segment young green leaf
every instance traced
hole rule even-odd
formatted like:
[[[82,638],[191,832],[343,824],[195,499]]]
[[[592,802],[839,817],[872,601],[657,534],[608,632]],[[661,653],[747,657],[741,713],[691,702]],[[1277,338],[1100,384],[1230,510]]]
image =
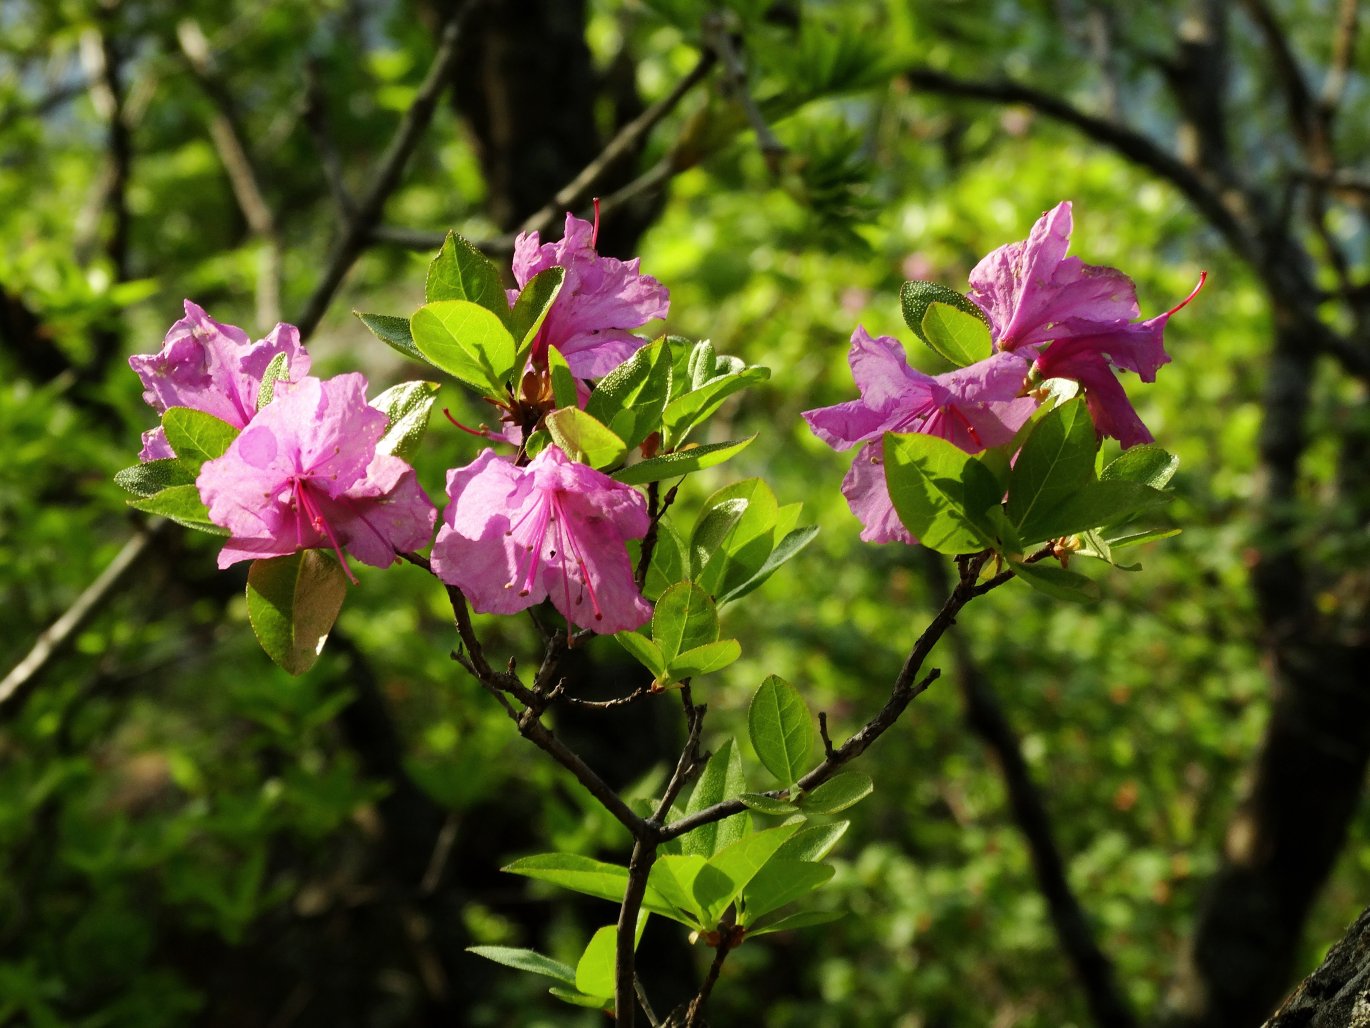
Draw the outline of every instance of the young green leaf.
[[[728,397],[750,386],[766,380],[770,377],[770,369],[753,365],[733,374],[708,379],[695,385],[692,390],[671,399],[664,409],[662,417],[664,443],[672,449],[678,448],[693,429],[715,412]]]
[[[744,805],[755,812],[769,815],[786,817],[798,813],[799,809],[795,804],[786,800],[776,799],[763,793],[743,793],[738,797]]]
[[[201,411],[185,407],[169,407],[163,415],[162,422],[168,443],[177,457],[201,462],[218,458],[224,454],[238,434],[240,430],[216,417]]]
[[[210,521],[207,508],[201,499],[197,487],[193,484],[179,484],[164,488],[151,495],[127,500],[129,506],[147,513],[167,518],[183,526],[215,535],[228,536],[228,530]]]
[[[694,895],[704,912],[706,926],[716,924],[728,907],[778,850],[798,829],[798,823],[789,823],[746,835],[719,851],[709,859],[708,866],[714,873],[701,872],[694,884]]]
[[[958,367],[966,367],[990,355],[993,345],[988,327],[981,312],[978,317],[945,302],[933,302],[927,307],[922,320],[922,336],[931,348]]]
[[[510,331],[517,344],[514,368],[517,372],[524,367],[538,333],[559,293],[564,281],[565,269],[558,267],[551,267],[543,270],[529,280],[518,296],[508,317]]]
[[[1179,460],[1156,444],[1147,444],[1132,447],[1124,451],[1104,468],[1100,475],[1101,481],[1121,480],[1138,483],[1156,489],[1164,489],[1178,469]]]
[[[317,550],[306,550],[287,556],[253,561],[248,573],[247,596],[249,620],[262,648],[274,662],[292,675],[303,674],[316,662],[346,596],[346,579],[343,569],[333,554]]]
[[[642,485],[671,478],[680,477],[698,470],[720,464],[734,456],[752,442],[757,437],[753,435],[740,440],[691,447],[640,461],[614,472],[612,477],[627,485]]]
[[[429,265],[424,296],[428,304],[437,301],[468,301],[497,315],[503,321],[509,317],[509,305],[498,269],[488,258],[465,239],[453,232],[449,232],[439,252]]]
[[[789,683],[772,674],[762,682],[753,697],[748,709],[748,729],[751,742],[762,764],[786,787],[795,783],[807,768],[808,757],[812,748],[813,730],[811,714],[803,699]]]
[[[662,900],[672,905],[680,914],[672,919],[696,928],[703,927],[704,913],[694,896],[693,890],[695,881],[700,873],[707,865],[706,856],[696,853],[665,855],[658,857],[650,870],[648,884]]]
[[[592,937],[575,968],[575,987],[584,995],[610,997],[614,994],[616,941],[617,935],[616,926],[608,925],[598,929]]]
[[[634,631],[623,631],[615,634],[614,638],[636,659],[651,672],[656,680],[661,681],[668,678],[668,667],[659,647],[652,641]]]
[[[288,355],[281,351],[272,358],[263,374],[255,404],[255,410],[259,411],[272,401],[274,396],[275,386],[278,381],[288,378]]]
[[[848,771],[837,774],[802,796],[798,801],[801,808],[807,812],[830,814],[844,810],[856,804],[874,791],[874,785],[870,776],[860,772]]]
[[[988,319],[982,310],[966,296],[939,283],[908,281],[900,289],[901,308],[906,325],[926,344],[936,349],[925,334],[924,319],[930,306],[935,303],[951,307],[957,311],[978,318],[988,327]],[[981,358],[976,356],[970,363]],[[987,352],[979,356],[987,356]]]
[[[560,853],[548,853],[518,859],[504,867],[502,871],[548,882],[578,892],[614,902],[621,902],[627,885],[628,873],[626,868],[574,854]]]
[[[454,299],[429,303],[416,312],[410,322],[415,345],[430,363],[489,396],[501,396],[514,370],[515,343],[503,321],[495,314],[483,307],[466,300]]]
[[[1011,565],[1016,574],[1033,587],[1054,598],[1079,603],[1097,602],[1100,594],[1098,584],[1086,576],[1055,564],[1042,562],[1029,564],[1015,562]]]
[[[788,532],[765,560],[755,574],[729,589],[718,598],[718,603],[730,602],[747,594],[760,586],[784,564],[792,558],[815,538],[819,531],[818,526],[807,526]]]
[[[831,865],[772,857],[759,871],[742,892],[742,912],[738,921],[745,926],[765,915],[816,890],[832,878],[835,870]]]
[[[794,834],[776,853],[775,859],[779,859],[816,862],[823,860],[831,851],[849,827],[850,821],[838,821],[823,825],[807,825]]]
[[[353,310],[353,314],[379,339],[397,352],[408,358],[432,367],[432,363],[418,348],[414,343],[409,319],[386,315],[369,314]]]
[[[613,430],[631,448],[639,444],[660,427],[662,413],[670,390],[672,370],[670,351],[664,338],[642,348],[600,380],[586,403],[585,410]]]
[[[701,588],[714,595],[721,595],[749,580],[757,574],[773,551],[775,531],[780,515],[780,508],[770,487],[762,479],[754,478],[736,482],[717,491],[707,499],[692,534],[690,546],[695,578]]]
[[[569,966],[530,949],[500,946],[487,945],[466,947],[466,951],[511,968],[549,977],[569,986],[575,987],[575,970]]]
[[[573,408],[579,406],[579,396],[576,380],[565,358],[557,348],[548,348],[548,367],[553,389],[553,399],[559,408]]]
[[[670,678],[675,681],[698,677],[718,671],[736,661],[741,656],[741,646],[737,639],[726,639],[709,643],[686,650],[670,661],[669,668]]]
[[[951,554],[974,552],[986,547],[990,542],[967,510],[965,479],[971,458],[949,441],[926,434],[887,434],[884,438],[885,471],[890,497],[902,523],[921,544],[940,553]]]
[[[726,799],[741,794],[745,789],[745,780],[739,751],[733,740],[728,738],[715,752],[706,764],[686,806],[686,814],[696,813]],[[685,854],[701,856],[707,858],[741,838],[746,826],[745,814],[736,814],[717,822],[701,826],[681,837],[682,849]]]
[[[1051,537],[1051,513],[1094,479],[1094,459],[1097,448],[1095,428],[1082,399],[1076,399],[1052,410],[1039,420],[1027,438],[1010,474],[1006,509],[1009,517],[1024,539],[1030,542]]]
[[[410,381],[387,389],[372,400],[369,405],[387,414],[389,422],[385,433],[378,442],[376,449],[378,453],[390,454],[409,461],[416,452],[427,427],[431,411],[440,388],[438,382]]]
[[[566,406],[548,413],[543,422],[553,441],[572,459],[600,470],[621,461],[627,449],[623,440],[591,415],[575,406]]]
[[[657,601],[652,620],[653,639],[669,667],[679,654],[716,641],[720,635],[715,603],[705,592],[687,579],[671,587]]]
[[[801,911],[767,922],[755,924],[748,929],[748,938],[754,938],[769,934],[825,924],[838,920],[845,915],[845,911],[838,910],[834,911]]]
[[[117,485],[139,497],[150,497],[172,486],[194,485],[200,469],[200,462],[181,458],[164,458],[146,462],[121,470],[115,474],[114,480]]]

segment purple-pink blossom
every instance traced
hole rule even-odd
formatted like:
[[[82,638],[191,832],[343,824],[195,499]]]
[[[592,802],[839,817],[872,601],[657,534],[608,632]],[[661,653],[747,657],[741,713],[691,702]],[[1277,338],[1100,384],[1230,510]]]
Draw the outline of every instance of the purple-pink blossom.
[[[229,530],[231,536],[217,558],[220,569],[243,560],[287,555],[307,548],[333,548],[351,578],[344,553],[377,568],[392,564],[398,552],[416,549],[428,543],[436,517],[435,508],[418,483],[414,470],[399,457],[377,452],[377,444],[388,427],[387,415],[366,403],[366,378],[358,372],[323,381],[309,376],[291,385],[279,385],[275,396],[250,422],[221,457],[204,463],[196,484],[213,522]]]
[[[1117,269],[1084,264],[1079,258],[1066,256],[1072,229],[1071,203],[1064,201],[1038,219],[1027,240],[1001,246],[981,260],[970,274],[970,298],[982,308],[989,319],[995,350],[1027,354],[1038,377],[1072,379],[1084,387],[1088,405],[1099,433],[1118,438],[1124,447],[1151,441],[1152,436],[1139,419],[1114,371],[1133,371],[1145,382],[1154,381],[1158,369],[1170,360],[1163,346],[1163,331],[1168,318],[1191,300],[1204,283],[1203,275],[1191,295],[1165,314],[1137,323],[1139,310],[1133,281]]]
[[[279,354],[286,354],[286,380],[298,381],[310,372],[310,359],[294,326],[280,322],[264,339],[253,343],[241,328],[217,322],[196,304],[184,300],[185,317],[171,326],[158,353],[130,356],[129,363],[144,385],[143,399],[160,414],[174,406],[189,407],[212,415],[237,428],[243,428],[255,415],[258,393],[268,365]],[[174,456],[160,426],[144,433],[141,461]]]
[[[539,272],[555,266],[566,269],[562,289],[551,307],[534,344],[533,365],[545,367],[547,346],[558,349],[577,378],[596,378],[614,369],[648,341],[629,331],[668,314],[669,290],[654,278],[639,272],[639,259],[624,261],[598,255],[595,249],[596,225],[567,213],[562,241],[543,244],[537,231],[517,236],[512,267],[520,289]]]
[[[860,396],[857,400],[804,412],[803,416],[818,437],[838,450],[864,444],[845,480],[842,489],[854,514],[863,524],[862,538],[868,541],[913,541],[896,516],[885,483],[880,442],[886,432],[916,432],[940,436],[971,454],[1008,442],[1033,414],[1038,401],[1023,394],[1029,361],[1015,352],[998,352],[968,367],[933,376],[910,367],[902,345],[893,337],[872,337],[859,325],[851,338],[849,361]]]
[[[607,634],[637,628],[653,613],[638,589],[625,542],[645,536],[650,523],[644,498],[637,491],[581,463],[575,462],[551,445],[523,468],[487,449],[469,466],[448,471],[447,490],[451,499],[432,551],[431,566],[442,580],[461,589],[478,613],[515,613],[548,598],[569,623]]]

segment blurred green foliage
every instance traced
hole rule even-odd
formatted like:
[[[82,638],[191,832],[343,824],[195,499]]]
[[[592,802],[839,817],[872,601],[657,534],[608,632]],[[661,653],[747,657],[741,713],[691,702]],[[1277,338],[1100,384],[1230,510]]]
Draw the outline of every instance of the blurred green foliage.
[[[959,630],[1004,701],[1052,815],[1071,876],[1130,997],[1144,1011],[1157,1003],[1193,914],[1268,710],[1247,573],[1267,310],[1260,288],[1168,186],[1025,111],[912,96],[890,72],[911,57],[964,72],[1029,69],[1070,95],[1091,89],[1090,73],[1070,60],[1074,38],[1041,4],[894,0],[884,5],[806,2],[798,32],[782,5],[736,4],[758,103],[788,151],[773,175],[728,93],[692,96],[652,143],[648,162],[672,146],[690,158],[640,247],[643,268],[672,288],[670,329],[772,369],[772,380],[726,407],[711,441],[760,434],[730,465],[696,474],[678,501],[681,525],[719,485],[755,473],[823,528],[815,543],[722,621],[744,656],[708,686],[707,746],[746,735],[746,702],[767,674],[789,679],[842,738],[877,708],[913,640],[936,608],[919,550],[865,546],[837,488],[849,462],[810,435],[798,413],[852,397],[846,344],[854,325],[902,338],[926,371],[946,369],[903,328],[897,293],[906,278],[935,279],[959,290],[980,254],[1024,235],[1042,209],[1075,200],[1075,254],[1133,275],[1145,315],[1168,309],[1207,268],[1210,287],[1169,326],[1170,364],[1154,386],[1128,390],[1159,441],[1182,459],[1171,516],[1184,534],[1142,551],[1143,573],[1107,575],[1098,605],[1060,606],[1019,585],[974,603]],[[571,965],[606,908],[584,906],[494,871],[517,856],[553,848],[624,858],[626,839],[605,813],[516,736],[496,704],[456,667],[446,597],[415,569],[359,570],[329,650],[306,677],[290,680],[259,652],[247,624],[241,573],[214,571],[214,540],[173,529],[45,673],[0,734],[0,1023],[96,1026],[250,1023],[266,1010],[285,1023],[413,1024],[424,1004],[423,950],[387,888],[377,809],[397,788],[364,765],[340,719],[368,674],[394,719],[408,776],[445,815],[458,852],[454,901],[427,913],[439,936],[466,944],[533,945]],[[0,14],[0,283],[7,312],[28,311],[61,369],[7,345],[0,353],[0,669],[13,666],[124,545],[132,520],[112,479],[153,421],[122,358],[155,349],[186,295],[260,338],[254,306],[263,244],[247,231],[205,126],[212,109],[177,56],[176,20],[196,17],[215,47],[282,223],[286,320],[310,292],[338,216],[303,116],[306,66],[322,82],[331,139],[356,190],[423,76],[434,24],[423,5],[304,0],[227,5],[15,1]],[[774,936],[734,952],[711,1004],[716,1023],[788,1026],[1082,1023],[1084,1006],[1056,942],[998,775],[967,728],[949,675],[857,766],[877,780],[832,859],[838,872],[815,902],[848,915],[820,929]],[[310,346],[324,373],[363,368],[377,389],[414,374],[349,316],[350,308],[408,314],[422,302],[425,255],[378,244],[360,262]],[[445,105],[386,214],[393,224],[493,238],[470,135]],[[586,34],[603,68],[625,47],[643,93],[657,97],[689,67],[700,3],[598,3]],[[127,194],[132,236],[124,269],[102,247],[103,126],[78,52],[102,26],[121,43],[135,153]],[[580,1024],[533,979],[467,961],[448,984],[470,1024]],[[1301,523],[1306,542],[1348,563],[1366,560],[1364,529],[1318,499],[1337,469],[1315,440]],[[1333,939],[1370,888],[1370,839],[1362,816],[1309,934]],[[642,941],[645,975],[703,971],[709,955],[654,921]],[[436,420],[418,465],[429,494],[441,495],[444,469],[471,458],[473,441]],[[678,742],[674,709],[661,711],[660,749],[634,765],[630,796],[659,789]],[[1330,379],[1317,390],[1314,430],[1366,415],[1345,385]],[[492,652],[533,659],[532,636],[522,621],[477,619]],[[587,653],[602,679],[630,673],[614,641],[596,640]],[[1169,40],[1172,4],[1137,12],[1128,30]],[[438,400],[465,422],[487,417],[449,383]],[[1235,120],[1256,133],[1266,115],[1256,83]],[[119,332],[118,358],[92,369],[98,332]],[[578,724],[565,731],[603,756],[624,739],[592,737]]]

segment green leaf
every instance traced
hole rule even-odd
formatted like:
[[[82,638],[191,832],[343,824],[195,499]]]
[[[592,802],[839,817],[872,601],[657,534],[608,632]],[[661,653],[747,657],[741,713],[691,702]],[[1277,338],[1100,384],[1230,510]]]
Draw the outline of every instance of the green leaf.
[[[1010,474],[1006,509],[1010,520],[1028,542],[1053,537],[1050,532],[1052,512],[1094,479],[1094,458],[1097,447],[1095,429],[1082,399],[1077,399],[1051,410],[1035,426],[1027,438]]]
[[[620,462],[628,449],[620,437],[587,412],[572,405],[553,410],[544,417],[544,425],[554,442],[572,459],[598,469]]]
[[[965,295],[938,283],[909,281],[902,286],[900,292],[901,308],[905,322],[918,338],[935,350],[937,349],[925,334],[924,319],[929,308],[935,303],[950,307],[959,312],[976,317],[989,327],[988,318],[980,308]],[[970,363],[981,358],[976,356]],[[987,350],[981,356],[989,355]]]
[[[201,462],[218,458],[224,454],[241,430],[216,417],[201,411],[185,407],[171,407],[163,414],[162,423],[168,443],[177,457]]]
[[[569,966],[530,949],[500,946],[487,945],[466,947],[466,951],[512,968],[552,978],[570,986],[575,986],[575,970]]]
[[[849,771],[837,774],[801,797],[798,802],[804,811],[825,814],[831,814],[847,809],[871,794],[875,788],[869,775],[859,772]]]
[[[778,850],[798,829],[798,824],[784,824],[747,835],[719,851],[709,859],[708,865],[716,874],[701,873],[694,883],[694,896],[704,910],[706,926],[716,924],[728,907]]]
[[[1039,563],[1028,564],[1012,562],[1011,566],[1017,575],[1036,589],[1054,598],[1079,603],[1094,603],[1099,599],[1100,593],[1097,583],[1086,576],[1055,564]]]
[[[838,920],[845,915],[846,911],[800,911],[767,923],[755,925],[748,929],[747,937],[754,938],[773,933],[826,924]]]
[[[521,858],[504,867],[502,871],[548,882],[578,892],[617,903],[622,901],[627,883],[628,873],[626,868],[574,854],[560,853],[548,853]]]
[[[848,829],[850,821],[838,821],[824,825],[807,825],[794,834],[775,855],[775,859],[817,862],[825,858]]]
[[[675,681],[698,677],[718,671],[736,661],[741,656],[741,645],[737,639],[726,639],[709,643],[689,649],[677,655],[669,664],[670,678]]]
[[[274,399],[275,386],[278,381],[289,378],[287,369],[288,357],[284,351],[275,355],[269,363],[263,374],[256,401],[255,410],[259,411]]]
[[[652,621],[652,632],[654,640],[669,668],[679,654],[716,641],[720,635],[715,603],[706,593],[691,581],[686,580],[671,587],[657,600]]]
[[[761,479],[753,478],[734,483],[717,491],[706,500],[691,537],[690,548],[695,580],[710,594],[721,595],[749,580],[759,571],[773,551],[775,530],[779,515],[779,507],[771,488]]]
[[[1024,533],[1028,540],[1059,538],[1103,526],[1115,525],[1130,520],[1137,515],[1170,502],[1173,496],[1137,482],[1114,479],[1084,483],[1049,509],[1039,508],[1033,518],[1033,534]]]
[[[786,787],[796,782],[806,769],[813,738],[812,718],[807,706],[796,690],[782,678],[771,674],[763,681],[752,698],[748,711],[748,728],[751,742],[761,763]]]
[[[706,380],[696,385],[694,389],[670,400],[662,414],[664,443],[672,448],[678,448],[693,429],[715,412],[728,397],[752,385],[767,380],[770,376],[770,369],[753,365],[736,373]]]
[[[696,446],[661,455],[629,465],[613,473],[613,479],[628,485],[641,485],[670,478],[679,477],[702,469],[720,464],[734,456],[752,442],[757,437],[753,435],[740,440]]]
[[[200,469],[200,462],[192,460],[173,457],[153,460],[120,470],[114,477],[115,484],[139,497],[150,497],[172,486],[194,485]]]
[[[719,597],[719,603],[730,602],[747,594],[757,588],[772,576],[778,568],[791,559],[818,535],[818,526],[808,526],[788,532],[765,560],[755,574],[730,589]]]
[[[993,348],[989,328],[977,306],[978,317],[955,306],[942,302],[933,302],[927,308],[922,320],[922,336],[931,348],[958,367],[965,367],[989,356]]]
[[[716,375],[716,359],[715,350],[710,340],[705,339],[696,343],[689,353],[687,361],[687,381],[686,390],[697,390]]]
[[[686,545],[669,520],[660,520],[657,526],[657,533],[643,593],[650,599],[655,599],[668,588],[688,575],[688,567],[685,553]],[[637,552],[633,558],[636,566]]]
[[[742,891],[742,902],[746,910],[738,922],[747,925],[768,913],[814,891],[831,879],[836,870],[830,865],[810,862],[771,858]]]
[[[660,681],[668,677],[668,667],[659,647],[653,642],[635,631],[623,631],[615,634],[614,638],[636,659],[653,674],[654,678]]]
[[[369,314],[353,310],[353,314],[380,340],[402,355],[430,367],[435,365],[418,349],[414,342],[409,319],[396,316]]]
[[[1170,538],[1179,534],[1182,530],[1178,528],[1166,528],[1121,535],[1107,538],[1109,545],[1114,549],[1120,549],[1137,545],[1147,542]]]
[[[563,408],[575,408],[579,406],[579,396],[576,380],[561,352],[553,347],[548,350],[548,366],[553,388],[553,397],[557,406]]]
[[[302,674],[315,664],[341,608],[346,592],[346,576],[335,555],[317,550],[306,550],[287,556],[253,561],[248,573],[247,600],[250,623],[263,649],[273,661],[292,675]]]
[[[463,238],[454,232],[449,232],[439,252],[429,265],[424,296],[428,304],[437,301],[468,301],[493,313],[503,321],[509,317],[509,305],[499,272],[493,262]]]
[[[431,411],[440,388],[438,382],[412,381],[399,384],[386,390],[373,399],[370,405],[386,414],[389,419],[387,429],[375,447],[378,453],[391,454],[412,463],[412,455],[416,452],[427,427]]]
[[[592,937],[575,968],[575,986],[581,993],[592,996],[612,997],[615,990],[615,962],[617,931],[613,924],[598,929]]]
[[[1164,489],[1178,469],[1179,460],[1156,444],[1146,444],[1132,447],[1124,451],[1104,468],[1100,475],[1102,481],[1120,480],[1138,483],[1156,489]]]
[[[508,317],[508,323],[511,333],[517,344],[514,367],[516,372],[523,368],[539,331],[564,282],[565,269],[558,267],[546,268],[533,277],[520,292]]]
[[[749,809],[764,814],[776,816],[789,816],[798,812],[799,808],[792,802],[771,797],[763,793],[743,793],[738,797]]]
[[[601,379],[587,401],[585,410],[605,424],[624,440],[627,447],[635,447],[660,428],[662,413],[670,390],[672,370],[671,353],[664,338],[643,347]]]
[[[550,994],[563,1001],[579,1007],[594,1009],[609,1010],[612,1006],[612,997],[606,997],[590,996],[575,990],[554,986],[548,989]]]
[[[497,315],[474,303],[464,300],[444,300],[425,305],[415,313],[410,323],[415,345],[428,361],[449,374],[490,396],[501,396],[514,372],[515,343],[505,324]]]
[[[745,788],[745,780],[739,751],[734,741],[728,738],[711,756],[693,790],[685,811],[687,815],[696,813],[743,792]],[[682,849],[685,854],[709,857],[741,838],[746,827],[746,815],[739,813],[719,821],[701,826],[682,836]]]
[[[186,527],[221,536],[228,536],[230,531],[210,521],[207,509],[200,497],[197,487],[193,484],[168,486],[153,495],[127,500],[129,506],[147,513],[167,518]]]
[[[690,853],[686,854],[669,854],[658,857],[649,873],[648,884],[662,900],[676,908],[680,913],[672,919],[697,928],[703,927],[704,913],[694,896],[694,883],[700,873],[707,865],[706,855]],[[695,833],[687,833],[686,839]]]
[[[964,478],[973,459],[948,441],[928,434],[887,434],[884,438],[884,465],[889,492],[899,518],[916,540],[929,549],[948,554],[975,552],[986,547],[988,541],[967,512]]]

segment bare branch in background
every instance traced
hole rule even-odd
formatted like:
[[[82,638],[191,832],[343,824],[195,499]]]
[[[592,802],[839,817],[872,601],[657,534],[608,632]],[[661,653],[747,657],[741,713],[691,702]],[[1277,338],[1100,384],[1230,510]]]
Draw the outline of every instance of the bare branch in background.
[[[723,63],[728,89],[743,111],[756,136],[758,147],[773,176],[779,173],[781,160],[789,151],[777,138],[757,106],[748,86],[747,71],[723,16],[712,15],[706,18],[703,27],[704,38],[711,51],[715,52]]]
[[[481,5],[482,0],[467,0],[449,19],[439,38],[439,44],[424,81],[371,176],[371,185],[345,221],[342,231],[332,247],[322,277],[296,321],[302,338],[307,338],[318,325],[344,277],[367,246],[383,212],[385,204],[398,185],[403,171],[431,121],[437,104],[450,81],[456,62],[461,34],[472,12]]]
[[[122,584],[170,523],[160,519],[149,525],[138,525],[134,534],[110,563],[67,609],[64,613],[41,634],[29,652],[0,682],[0,720],[10,716],[18,709],[25,690],[36,681],[41,671],[54,659],[65,652],[91,617]]]
[[[260,239],[262,247],[257,288],[257,323],[263,327],[279,322],[281,316],[282,240],[275,215],[261,188],[261,177],[249,152],[232,98],[218,74],[208,40],[197,22],[186,18],[177,24],[178,42],[197,82],[216,110],[209,123],[211,137],[229,180],[236,201],[252,233]]]

